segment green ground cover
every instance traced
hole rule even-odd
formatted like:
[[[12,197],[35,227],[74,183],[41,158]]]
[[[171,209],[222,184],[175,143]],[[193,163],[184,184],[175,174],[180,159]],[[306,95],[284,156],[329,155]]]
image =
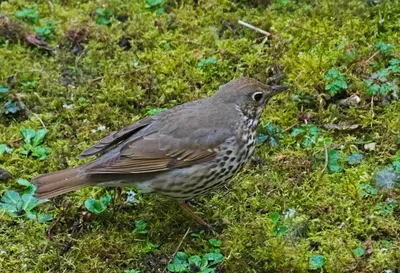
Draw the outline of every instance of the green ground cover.
[[[399,94],[400,56],[400,1],[348,0],[296,1],[292,0],[250,1],[184,1],[164,0],[34,1],[16,0],[0,2],[0,182],[0,272],[221,272],[398,272],[400,268],[400,224],[399,189],[381,185],[400,178],[400,107]],[[30,179],[40,174],[82,164],[76,157],[97,140],[115,130],[146,116],[187,101],[210,96],[222,84],[236,77],[249,76],[265,82],[278,73],[284,73],[283,83],[290,85],[290,90],[273,99],[264,113],[254,160],[228,185],[212,194],[198,198],[190,203],[198,215],[210,223],[215,223],[218,232],[204,231],[172,201],[161,197],[135,194],[128,188],[118,192],[104,188],[88,188],[55,198],[52,202],[41,203],[34,199]],[[272,33],[271,38],[238,24],[239,19]]]

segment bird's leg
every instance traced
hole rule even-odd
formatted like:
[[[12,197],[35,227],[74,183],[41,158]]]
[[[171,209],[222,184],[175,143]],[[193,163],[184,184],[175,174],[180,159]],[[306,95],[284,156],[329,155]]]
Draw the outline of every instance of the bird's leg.
[[[178,200],[180,201],[177,201],[181,208],[184,210],[198,222],[199,224],[208,229],[212,229],[210,230],[214,229],[208,224],[200,217],[193,212],[184,201]]]

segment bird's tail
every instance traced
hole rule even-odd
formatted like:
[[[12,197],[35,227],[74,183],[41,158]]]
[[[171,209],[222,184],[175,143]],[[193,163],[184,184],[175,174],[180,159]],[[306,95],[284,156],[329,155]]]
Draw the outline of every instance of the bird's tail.
[[[76,190],[88,186],[96,184],[92,182],[84,175],[79,174],[79,167],[77,167],[46,174],[40,176],[33,179],[32,183],[36,185],[37,189],[36,188],[35,196],[39,199],[47,199],[53,197]]]

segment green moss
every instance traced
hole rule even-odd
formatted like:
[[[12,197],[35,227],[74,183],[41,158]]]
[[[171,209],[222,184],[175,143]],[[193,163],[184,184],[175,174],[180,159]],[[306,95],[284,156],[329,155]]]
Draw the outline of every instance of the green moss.
[[[284,82],[291,86],[291,91],[274,98],[262,117],[284,131],[279,147],[272,148],[265,144],[259,146],[255,154],[265,162],[260,166],[246,169],[225,188],[211,195],[201,197],[193,204],[197,213],[210,223],[217,222],[218,235],[208,231],[199,238],[187,236],[178,249],[190,255],[204,255],[209,249],[208,239],[215,237],[222,240],[221,250],[225,257],[217,272],[306,272],[312,255],[323,255],[325,272],[378,272],[398,269],[400,265],[398,207],[388,215],[377,214],[374,208],[380,202],[400,202],[398,189],[362,197],[359,184],[369,184],[376,168],[392,163],[400,145],[400,102],[389,98],[367,96],[363,81],[374,73],[387,67],[391,57],[399,58],[398,16],[400,9],[399,1],[381,1],[377,4],[359,0],[333,2],[279,1],[264,5],[266,1],[165,1],[163,14],[157,16],[154,10],[145,8],[145,1],[43,1],[37,4],[39,22],[26,22],[16,17],[17,12],[30,7],[30,1],[21,0],[12,2],[1,1],[0,34],[0,84],[10,89],[7,99],[24,102],[26,109],[14,115],[0,114],[0,144],[6,144],[14,150],[0,158],[0,166],[12,173],[12,179],[0,185],[0,196],[7,189],[22,190],[15,181],[19,177],[29,179],[43,173],[81,164],[76,156],[101,137],[146,115],[150,108],[170,108],[181,103],[211,95],[223,83],[240,76],[249,76],[265,82],[273,72],[285,72]],[[51,231],[50,241],[45,238],[50,225],[0,214],[0,263],[4,272],[122,272],[126,269],[139,269],[143,272],[162,272],[188,228],[198,233],[199,228],[173,201],[155,196],[143,196],[137,204],[125,204],[126,188],[107,212],[91,219],[83,205],[87,198],[100,198],[114,191],[100,188],[87,188],[58,198],[41,206],[41,210],[64,216]],[[334,141],[326,146],[343,154],[343,158],[353,153],[362,153],[364,157],[358,166],[343,165],[343,171],[336,173],[323,172],[325,161],[325,149],[322,143],[305,147],[290,134],[295,123],[304,121],[304,115],[321,130],[321,138],[330,138]],[[42,129],[42,121],[48,130],[43,146],[51,148],[51,154],[43,161],[21,155],[22,143],[20,128]],[[25,40],[24,33],[34,33],[34,27],[43,26],[46,19],[57,23],[51,28],[54,38],[47,41],[52,50],[48,51],[29,45]],[[342,71],[348,87],[333,98],[327,96],[325,75],[332,68]],[[324,130],[324,124],[341,122],[359,125],[358,129],[350,131]],[[272,33],[273,37],[266,40],[260,34],[237,24],[237,20],[243,20]],[[109,25],[97,25],[95,13],[98,8],[112,10]],[[357,107],[339,107],[335,102],[352,94],[358,95],[361,101]],[[138,219],[147,222],[149,233],[142,237],[132,232]],[[381,41],[395,46],[390,56],[377,52],[376,43]],[[360,246],[374,251],[362,257],[354,255],[353,250]],[[148,253],[146,249],[146,240],[161,246]],[[215,58],[216,62],[199,67],[198,62],[202,59]],[[375,151],[365,151],[363,144],[376,142]],[[286,235],[275,235],[277,225],[285,227]],[[270,217],[274,212],[281,215],[278,225]],[[37,81],[33,88],[25,88],[23,83]],[[293,216],[285,218],[283,212],[293,211]],[[0,111],[7,100],[0,98]]]

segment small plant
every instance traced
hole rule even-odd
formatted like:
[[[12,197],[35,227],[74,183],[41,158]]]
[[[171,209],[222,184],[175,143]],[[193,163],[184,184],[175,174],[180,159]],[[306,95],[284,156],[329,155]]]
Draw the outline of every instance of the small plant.
[[[390,56],[392,53],[395,47],[394,45],[390,44],[386,44],[386,43],[382,41],[377,41],[379,42],[376,42],[375,46],[383,56]]]
[[[388,77],[390,72],[389,69],[383,69],[375,73],[373,73],[369,79],[364,81],[364,83],[366,87],[366,91],[367,95],[371,96],[378,95],[385,95],[391,91],[395,91],[395,85],[391,82],[388,81]]]
[[[224,258],[222,254],[216,249],[215,252],[211,252],[206,254],[201,257],[197,255],[191,256],[189,257],[186,253],[182,252],[177,252],[171,264],[168,265],[168,270],[171,272],[190,272],[207,273],[211,273],[215,272],[217,265],[222,262]],[[194,267],[197,271],[191,271]]]
[[[274,228],[272,234],[272,236],[286,236],[288,231],[288,227],[282,224],[281,218],[281,214],[277,213],[278,212],[274,212],[269,215],[269,219],[271,219],[273,223]]]
[[[210,238],[212,239],[209,239],[209,243],[213,246],[216,247],[220,247],[222,245],[222,241],[218,240],[214,238]]]
[[[111,18],[113,14],[113,12],[109,9],[98,8],[97,10],[96,8],[96,19],[95,17],[96,24],[101,25],[110,25],[111,23],[110,17]]]
[[[4,155],[6,153],[11,153],[12,151],[12,149],[5,144],[0,144],[0,160]]]
[[[196,232],[191,233],[191,236],[197,238],[202,238],[200,237],[204,234],[204,230],[202,230],[198,233],[194,233]]]
[[[328,170],[332,173],[337,173],[342,171],[343,169],[341,165],[340,166],[340,161],[342,157],[341,153],[335,150],[331,149],[329,150],[328,151]]]
[[[362,247],[358,247],[352,250],[352,251],[355,256],[360,257],[364,256],[365,254],[365,249]]]
[[[264,122],[260,124],[258,128],[257,143],[260,144],[266,141],[268,141],[271,146],[275,147],[279,146],[279,139],[282,138],[282,131],[277,127],[273,124],[268,122]]]
[[[135,234],[137,234],[144,235],[148,233],[148,230],[146,229],[147,225],[147,223],[142,220],[137,220],[135,224],[135,228],[132,232]]]
[[[368,184],[364,184],[362,183],[359,185],[362,196],[365,197],[373,195],[375,195],[377,194],[377,190],[372,186]]]
[[[9,91],[10,90],[6,87],[0,84],[0,99],[1,99],[7,95]]]
[[[363,155],[358,153],[354,153],[350,155],[346,158],[346,162],[350,165],[358,165],[361,161],[363,159]]]
[[[215,57],[211,57],[206,59],[205,58],[201,58],[198,63],[198,67],[200,68],[204,68],[216,62],[216,58]]]
[[[7,190],[1,199],[0,204],[0,211],[6,211],[10,217],[25,217],[32,220],[36,220],[40,223],[43,223],[52,220],[52,216],[46,213],[39,213],[36,211],[34,209],[45,201],[36,199],[34,196],[34,193],[36,189],[28,180],[19,178],[16,182],[19,184],[26,187],[26,188],[21,196],[18,192],[11,190]]]
[[[331,68],[325,76],[326,83],[325,88],[330,94],[331,96],[335,96],[338,92],[348,87],[344,77],[337,69],[333,68]]]
[[[292,136],[301,141],[301,145],[305,148],[309,148],[315,146],[317,143],[322,134],[319,128],[314,125],[310,124],[304,124],[299,127],[294,128],[291,134],[291,136]]]
[[[146,246],[144,250],[145,253],[150,253],[155,249],[159,248],[160,246],[160,244],[154,244],[148,241],[146,241]]]
[[[101,214],[102,212],[106,210],[108,204],[110,203],[111,199],[111,195],[106,195],[106,196],[101,199],[102,200],[97,200],[92,198],[85,201],[85,207],[91,212],[97,215]]]
[[[390,203],[388,204],[384,202],[380,202],[382,203],[378,203],[374,208],[376,212],[377,213],[382,216],[385,216],[391,214],[393,211],[397,206],[398,205],[394,203]]]
[[[146,0],[145,4],[145,8],[149,9],[153,9],[157,15],[159,15],[163,14],[164,10],[163,6],[164,2],[164,0]]]
[[[39,20],[37,6],[35,3],[33,6],[32,4],[29,8],[25,8],[20,11],[16,13],[16,17],[26,22],[31,23],[37,23]]]
[[[388,62],[390,63],[389,69],[394,73],[400,73],[400,59],[392,59]]]
[[[324,266],[325,262],[325,260],[324,256],[320,255],[314,255],[310,258],[309,267],[311,270],[315,270]]]
[[[34,27],[34,29],[37,35],[41,36],[43,40],[50,40],[54,38],[53,35],[53,29],[56,24],[57,23],[51,20],[44,20],[44,26],[38,27]],[[35,81],[34,83],[36,83]]]
[[[394,169],[397,173],[400,173],[400,156],[396,158],[392,164],[392,165]]]
[[[182,252],[177,252],[171,264],[167,267],[170,272],[187,272],[208,273],[212,273],[216,272],[216,266],[224,260],[224,256],[220,253],[220,249],[216,247],[220,247],[222,243],[221,241],[214,238],[208,240],[212,246],[217,248],[212,248],[209,252],[205,254],[201,257],[197,255],[194,255],[189,257],[186,253]]]
[[[39,159],[40,160],[44,160],[49,152],[50,150],[49,148],[40,146],[42,143],[45,136],[47,132],[47,130],[43,129],[36,131],[32,129],[27,129],[23,128],[20,130],[24,140],[25,144],[23,145],[23,149],[21,152],[22,154],[27,156],[31,155],[31,156]]]

